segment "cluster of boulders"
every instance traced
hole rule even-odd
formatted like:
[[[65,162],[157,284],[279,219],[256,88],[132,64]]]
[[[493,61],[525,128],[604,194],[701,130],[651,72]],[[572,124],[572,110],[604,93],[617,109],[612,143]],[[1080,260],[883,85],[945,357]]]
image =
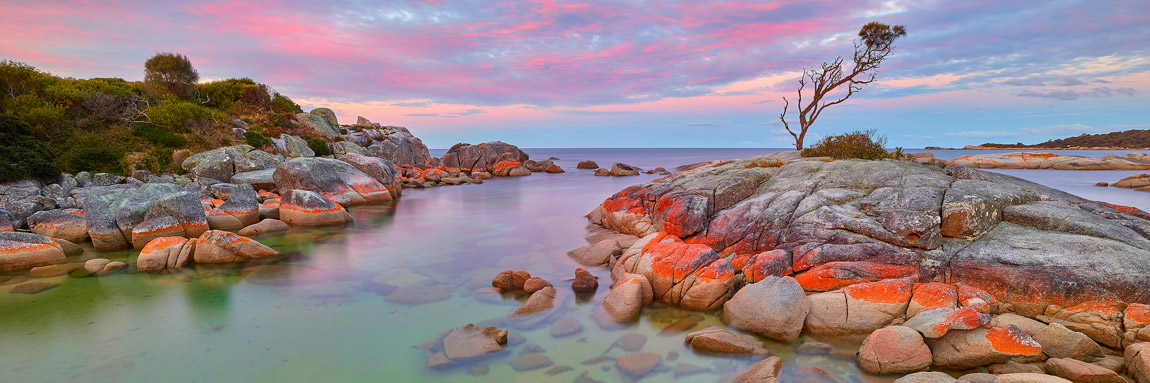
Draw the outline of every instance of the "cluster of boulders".
[[[973,168],[994,169],[1043,169],[1066,170],[1150,170],[1150,157],[1142,153],[1131,153],[1121,156],[1109,155],[1099,158],[1053,154],[1040,152],[1013,152],[1011,153],[971,155],[961,156],[946,162],[951,166],[964,166]]]
[[[622,163],[614,163],[610,169],[602,168],[593,160],[587,160],[577,163],[577,169],[584,169],[595,170],[594,176],[614,176],[618,177],[639,175],[644,170],[638,167]],[[645,171],[646,174],[671,174],[661,167]]]
[[[28,271],[30,275],[54,274],[57,269],[87,275],[107,275],[128,265],[103,259],[69,263],[68,257],[85,252],[78,244],[90,241],[95,251],[142,250],[135,265],[138,271],[176,270],[194,263],[232,263],[275,256],[277,252],[247,237],[283,232],[294,226],[320,226],[346,224],[354,219],[346,208],[363,204],[389,202],[400,198],[403,188],[478,183],[493,176],[528,175],[532,172],[564,172],[551,160],[535,162],[513,145],[496,141],[478,145],[457,144],[442,160],[430,157],[426,147],[405,128],[382,126],[360,117],[354,125],[339,125],[331,109],[321,108],[296,116],[299,123],[336,142],[328,144],[333,154],[319,158],[303,138],[285,134],[273,139],[274,153],[243,144],[194,153],[178,150],[172,157],[187,174],[157,176],[141,169],[126,177],[102,173],[64,174],[52,183],[30,180],[0,184],[0,273]],[[242,136],[248,126],[237,119],[235,133]]]
[[[1104,187],[1108,186],[1133,189],[1137,191],[1145,191],[1150,192],[1150,173],[1139,173],[1124,178],[1114,183],[1100,182],[1095,185]]]
[[[962,370],[985,366],[998,373],[1018,372],[1017,367],[1066,377],[1086,371],[1110,379],[1117,376],[1113,354],[1127,350],[1126,370],[1140,382],[1150,377],[1150,357],[1139,363],[1143,343],[1150,341],[1145,315],[1150,309],[1150,224],[1144,211],[1090,201],[1016,178],[959,167],[940,168],[906,161],[810,160],[789,152],[747,159],[714,162],[621,191],[590,213],[590,246],[569,253],[582,263],[609,266],[614,284],[601,309],[619,322],[635,321],[642,307],[654,301],[694,310],[722,310],[722,318],[733,327],[783,342],[794,342],[800,334],[869,336],[858,355],[859,366],[872,373],[902,374],[929,369]],[[712,352],[724,350],[755,354],[756,343],[712,329],[689,337],[686,342]],[[747,166],[753,161],[779,161],[778,167]]]

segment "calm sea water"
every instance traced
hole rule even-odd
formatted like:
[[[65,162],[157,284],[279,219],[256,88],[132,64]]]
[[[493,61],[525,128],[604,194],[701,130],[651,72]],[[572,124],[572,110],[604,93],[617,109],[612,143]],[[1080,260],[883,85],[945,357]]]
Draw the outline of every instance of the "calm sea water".
[[[670,369],[681,363],[712,368],[711,372],[678,379],[684,382],[714,382],[719,376],[751,363],[748,359],[696,354],[683,345],[683,334],[659,335],[667,324],[692,315],[702,319],[692,330],[722,323],[715,316],[656,306],[644,310],[641,321],[625,329],[601,329],[591,316],[607,292],[608,271],[594,270],[603,285],[591,299],[566,298],[556,314],[534,328],[510,330],[543,349],[556,366],[571,366],[573,370],[549,377],[544,371],[515,372],[507,363],[527,346],[520,344],[481,363],[490,369],[484,376],[471,376],[466,367],[440,371],[424,368],[426,353],[415,347],[452,327],[509,315],[524,299],[511,295],[492,300],[475,295],[502,269],[525,269],[546,279],[566,293],[575,264],[564,253],[584,244],[585,214],[617,190],[655,177],[592,177],[591,171],[573,169],[577,160],[594,159],[603,167],[619,161],[646,168],[676,166],[705,160],[733,158],[781,150],[763,149],[525,149],[535,160],[555,156],[568,173],[492,180],[484,184],[407,191],[396,204],[354,208],[355,224],[347,228],[294,229],[286,235],[257,239],[291,256],[273,261],[226,267],[199,266],[174,275],[140,275],[130,272],[99,278],[48,277],[40,282],[61,283],[59,287],[34,295],[7,294],[13,285],[29,281],[23,276],[0,277],[0,382],[365,382],[570,382],[582,374],[604,382],[627,381],[611,362],[585,366],[581,362],[605,354],[617,357],[625,352],[610,347],[622,334],[637,333],[649,338],[643,350],[663,354],[662,366]],[[1114,181],[1134,172],[1079,172],[1019,171],[1010,173],[1097,199],[1149,208],[1150,194],[1089,186],[1098,181]],[[858,341],[823,339],[838,344],[837,356],[799,356],[791,345],[768,342],[770,350],[784,359],[784,376],[797,377],[814,365],[847,382],[890,381],[859,373],[852,358]],[[583,324],[584,332],[557,340],[549,335],[551,321],[570,316]],[[401,283],[424,279],[418,293],[403,300],[379,282]],[[135,252],[99,253],[102,257],[134,262]],[[650,375],[642,381],[661,382],[674,380],[671,371]],[[74,263],[98,256],[90,251]]]

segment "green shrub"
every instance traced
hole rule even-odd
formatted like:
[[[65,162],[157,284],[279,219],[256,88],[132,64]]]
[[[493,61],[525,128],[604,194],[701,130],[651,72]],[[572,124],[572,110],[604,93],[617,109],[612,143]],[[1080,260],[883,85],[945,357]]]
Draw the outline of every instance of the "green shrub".
[[[158,53],[145,62],[145,72],[144,81],[164,89],[182,99],[190,98],[194,92],[196,84],[199,78],[199,74],[186,56],[176,53]]]
[[[303,112],[302,108],[291,99],[278,93],[273,93],[271,103],[272,111],[276,113],[287,113],[294,114]]]
[[[206,106],[228,110],[234,107],[236,103],[241,103],[256,106],[262,109],[268,107],[271,102],[271,97],[268,93],[267,87],[248,78],[215,81],[198,85],[198,98],[202,100]]]
[[[66,170],[73,173],[82,171],[97,172],[120,173],[122,160],[124,156],[124,152],[114,147],[104,144],[93,143],[88,145],[80,145],[71,151],[65,162]]]
[[[145,139],[154,144],[171,148],[179,148],[183,147],[187,144],[187,140],[183,137],[172,132],[156,126],[144,123],[134,123],[132,126],[132,134]]]
[[[253,147],[258,148],[262,148],[269,147],[273,144],[272,140],[264,135],[253,130],[249,130],[244,133],[244,137],[247,144]]]
[[[307,139],[308,146],[314,151],[316,156],[321,156],[333,154],[330,148],[325,141],[316,137],[312,137]]]
[[[890,157],[885,148],[886,138],[882,136],[877,136],[875,129],[850,132],[838,135],[824,137],[813,146],[802,151],[802,157],[831,157],[837,159],[857,159],[876,160]]]
[[[0,115],[0,182],[20,180],[31,177],[46,179],[56,179],[60,174],[60,170],[55,162],[55,155],[48,144],[36,137],[28,124],[11,115]]]
[[[211,110],[196,103],[176,100],[167,100],[149,109],[147,113],[154,125],[165,127],[173,131],[180,132],[188,132],[190,126],[201,125],[206,123],[213,118],[213,114]]]

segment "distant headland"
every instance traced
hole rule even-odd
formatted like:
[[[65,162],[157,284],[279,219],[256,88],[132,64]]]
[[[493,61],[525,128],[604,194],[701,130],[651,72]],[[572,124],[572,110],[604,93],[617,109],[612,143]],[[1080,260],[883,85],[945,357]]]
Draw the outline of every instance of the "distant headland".
[[[1130,130],[1100,134],[1083,134],[1079,136],[1052,140],[1032,145],[1027,145],[1020,142],[1013,144],[985,143],[981,145],[969,145],[962,148],[950,148],[933,146],[925,147],[926,150],[987,150],[1020,149],[1067,150],[1143,150],[1150,149],[1150,129],[1142,129],[1138,130]]]

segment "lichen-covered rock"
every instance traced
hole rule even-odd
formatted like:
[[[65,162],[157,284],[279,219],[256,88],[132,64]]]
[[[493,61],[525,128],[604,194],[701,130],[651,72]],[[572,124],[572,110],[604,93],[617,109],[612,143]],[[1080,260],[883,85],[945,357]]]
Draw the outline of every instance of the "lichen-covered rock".
[[[388,190],[392,199],[398,199],[402,193],[402,188],[396,180],[397,172],[395,165],[389,160],[377,157],[352,153],[348,153],[338,157],[338,159],[351,165],[360,171],[375,179]]]
[[[1150,161],[1134,160],[1122,158],[1098,158],[1037,152],[1014,152],[1007,153],[972,155],[959,156],[947,162],[951,166],[967,166],[972,168],[995,169],[1044,169],[1067,170],[1150,170]]]
[[[614,163],[610,171],[611,176],[635,176],[639,174],[639,168],[630,165],[619,163]]]
[[[461,143],[452,146],[441,159],[441,165],[449,169],[456,169],[466,172],[484,171],[499,176],[509,176],[512,169],[520,167],[522,162],[529,160],[529,156],[514,145],[509,144],[498,141],[492,141],[476,145]],[[528,175],[531,171],[524,167]]]
[[[934,360],[932,365],[936,368],[962,370],[998,363],[1005,362],[1013,358],[1023,356],[1036,356],[1042,353],[1042,347],[1029,336],[1016,327],[1011,326],[1004,328],[979,328],[972,330],[964,330],[952,331],[940,338],[928,341]]]
[[[991,320],[991,316],[987,314],[982,314],[969,307],[959,309],[943,307],[919,313],[903,324],[903,326],[914,329],[927,338],[938,338],[953,330],[969,330],[989,324]]]
[[[195,239],[189,239],[182,237],[174,236],[156,238],[143,247],[137,259],[137,270],[141,272],[158,271],[180,268],[184,267],[190,258],[191,252],[183,252],[184,248],[191,242],[193,247]]]
[[[46,237],[63,239],[73,242],[82,242],[88,238],[87,228],[87,224],[82,212],[74,209],[56,210],[40,211],[33,214],[27,218],[27,223],[32,232]]]
[[[255,259],[269,258],[278,254],[276,251],[258,242],[231,232],[215,230],[209,230],[198,237],[193,257],[196,263],[232,263]]]
[[[0,273],[32,269],[36,267],[60,264],[67,262],[65,255],[61,247],[49,238],[37,234],[17,232],[0,232]]]
[[[1123,319],[1125,332],[1124,334],[1123,345],[1127,346],[1134,343],[1150,341],[1150,305],[1137,303],[1131,303],[1126,308]]]
[[[401,127],[380,127],[382,128],[364,131],[368,137],[367,145],[360,144],[367,147],[375,156],[387,159],[398,166],[404,165],[421,167],[426,166],[432,161],[427,148],[420,139],[411,134],[408,129]]]
[[[812,334],[821,335],[859,335],[868,334],[878,329],[885,327],[904,314],[911,295],[912,283],[907,280],[886,280],[878,282],[855,284],[838,291],[826,292],[808,296],[810,304],[810,311],[804,324],[804,330]]]
[[[1072,359],[1052,358],[1045,361],[1045,368],[1048,374],[1060,377],[1075,383],[1123,383],[1126,381],[1114,371],[1095,365],[1078,360]]]
[[[264,219],[259,222],[246,227],[238,231],[239,235],[250,237],[260,235],[283,232],[290,229],[289,225],[282,221],[275,219]]]
[[[15,219],[11,212],[5,209],[0,208],[0,232],[11,232],[15,230],[13,224],[15,221]]]
[[[213,189],[224,187],[229,190],[226,201],[210,212],[207,217],[210,228],[214,230],[236,231],[259,222],[259,207],[258,196],[252,185],[246,184],[213,184]]]
[[[181,167],[195,178],[210,178],[218,180],[230,180],[234,174],[260,170],[275,168],[283,159],[262,151],[248,145],[238,145],[215,149],[195,154],[183,161]]]
[[[958,296],[956,286],[938,282],[931,282],[927,283],[918,283],[914,285],[912,298],[907,309],[906,318],[913,318],[920,313],[941,308],[956,308],[958,304]]]
[[[728,301],[723,305],[722,320],[736,328],[750,331],[768,338],[789,343],[798,339],[810,308],[807,298],[801,286],[792,277],[769,277],[758,282],[750,284],[742,288]]]
[[[333,138],[339,136],[338,125],[333,127],[328,120],[321,115],[310,113],[297,113],[295,117],[297,123],[312,130],[321,135]]]
[[[231,177],[230,182],[236,184],[247,184],[252,186],[258,190],[276,190],[276,186],[273,177],[275,169],[263,169],[265,170],[260,170],[238,173]]]
[[[654,181],[626,188],[606,200],[587,216],[591,222],[614,231],[642,237],[657,233],[668,233],[691,245],[703,245],[731,260],[749,282],[770,275],[793,275],[807,291],[829,291],[860,283],[906,278],[916,282],[943,281],[957,288],[929,284],[922,300],[908,308],[912,315],[940,307],[968,307],[983,313],[996,313],[1000,300],[1016,307],[1052,304],[1066,307],[1089,301],[1150,302],[1150,222],[1132,210],[1092,201],[1013,177],[959,167],[942,168],[905,161],[818,160],[800,157],[795,151],[741,159],[706,163]],[[1109,330],[1101,342],[1114,348],[1121,337]],[[960,298],[966,288],[982,291],[985,296]],[[774,167],[758,166],[764,162],[780,163]]]
[[[1033,339],[1040,344],[1045,354],[1051,358],[1070,358],[1088,362],[1095,362],[1105,357],[1103,349],[1086,335],[1079,332],[1073,331],[1058,323],[1053,323],[1032,335]]]
[[[715,252],[706,246],[689,244],[673,241],[666,242],[650,240],[642,249],[635,261],[620,261],[625,272],[643,275],[650,281],[656,301],[677,305],[690,310],[713,310],[719,308],[733,295],[740,280],[733,267],[727,260],[719,258]]]
[[[283,133],[278,139],[272,138],[273,143],[278,153],[286,158],[312,157],[316,156],[314,150],[309,147],[306,141],[299,137]]]
[[[869,335],[863,343],[857,355],[857,361],[860,368],[864,371],[875,374],[905,374],[924,370],[932,364],[932,353],[918,332],[910,328],[902,326],[891,326],[877,330]]]
[[[1082,333],[1100,344],[1113,348],[1121,348],[1123,333],[1123,312],[1126,308],[1126,304],[1122,302],[1105,302],[1091,301],[1064,308],[1054,305],[1048,306],[1044,314],[1036,318],[1044,322],[1060,324],[1071,330]]]
[[[322,226],[344,224],[352,221],[351,215],[341,206],[321,194],[305,190],[290,190],[284,193],[280,205],[280,219],[289,225],[298,226]]]
[[[379,180],[359,170],[353,165],[343,161],[323,158],[297,158],[282,162],[273,174],[278,191],[283,195],[292,190],[304,190],[318,193],[341,205],[346,206],[377,202],[383,202],[392,200],[391,192],[386,185],[394,185],[394,179]]]

